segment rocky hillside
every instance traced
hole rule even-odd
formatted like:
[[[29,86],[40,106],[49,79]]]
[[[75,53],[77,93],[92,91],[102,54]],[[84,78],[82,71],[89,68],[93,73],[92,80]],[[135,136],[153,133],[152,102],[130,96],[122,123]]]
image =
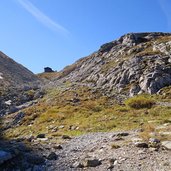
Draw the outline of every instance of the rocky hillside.
[[[101,46],[99,50],[91,55],[82,59],[58,72],[38,74],[38,77],[44,81],[43,88],[45,91],[35,87],[26,88],[19,90],[13,88],[1,97],[0,105],[1,113],[11,113],[1,117],[1,129],[2,137],[0,137],[0,170],[8,170],[59,171],[67,170],[78,171],[82,170],[93,171],[115,170],[140,171],[166,171],[171,170],[171,80],[171,56],[170,52],[171,42],[171,34],[167,33],[131,33],[123,36],[119,39]],[[16,78],[22,78],[21,85],[25,79],[21,76]],[[25,83],[29,83],[29,77]],[[0,77],[4,78],[5,74]]]
[[[162,88],[166,86],[171,85],[171,33],[165,33],[155,32],[153,33],[130,33],[123,36],[116,40],[106,44],[102,45],[98,51],[94,53],[87,57],[83,58],[79,60],[73,64],[64,68],[56,79],[56,83],[58,83],[58,80],[65,82],[67,81],[83,83],[90,86],[100,90],[106,95],[110,96],[115,95],[119,93],[132,96],[143,92],[153,94],[158,92]]]
[[[35,92],[36,94],[35,90],[39,89],[40,81],[37,76],[27,69],[10,58],[6,55],[4,53],[0,52],[0,96],[1,94],[0,101],[0,115],[2,115],[7,112],[8,113],[14,112],[17,111],[16,106],[18,106],[33,99]]]
[[[10,58],[6,55],[4,53],[0,52],[0,78],[1,82],[0,83],[0,87],[21,87],[25,85],[33,84],[34,82],[38,81],[38,78],[30,71]]]

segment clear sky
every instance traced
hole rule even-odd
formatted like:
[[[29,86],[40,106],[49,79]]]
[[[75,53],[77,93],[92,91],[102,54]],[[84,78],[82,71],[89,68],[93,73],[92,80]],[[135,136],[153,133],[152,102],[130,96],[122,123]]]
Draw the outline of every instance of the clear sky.
[[[122,35],[129,32],[149,32],[154,31],[171,32],[171,0],[0,0],[0,50],[35,73],[42,72],[44,67],[48,66],[53,68],[55,70],[60,70],[67,65],[82,57],[86,56],[97,50],[103,44],[118,38]]]

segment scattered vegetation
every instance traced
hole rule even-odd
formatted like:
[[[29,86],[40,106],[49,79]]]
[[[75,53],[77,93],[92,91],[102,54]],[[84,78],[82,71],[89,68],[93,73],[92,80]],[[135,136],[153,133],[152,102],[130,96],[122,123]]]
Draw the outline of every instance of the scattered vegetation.
[[[59,77],[61,78],[66,76],[76,69],[77,67],[77,65],[75,64],[71,64],[73,65],[69,65],[64,68],[63,71],[60,72],[60,76]]]
[[[171,36],[161,36],[157,38],[156,41],[158,43],[164,43],[170,41],[171,41]]]
[[[83,134],[89,132],[98,132],[124,130],[128,130],[140,128],[148,127],[149,121],[154,120],[156,125],[163,124],[167,122],[170,119],[171,107],[161,106],[154,105],[155,99],[161,99],[161,95],[152,96],[148,95],[140,95],[126,100],[125,105],[120,105],[115,102],[111,103],[111,99],[109,99],[98,92],[94,93],[87,87],[81,86],[76,89],[72,89],[65,91],[61,89],[54,89],[50,90],[44,98],[38,103],[24,110],[25,116],[18,125],[13,128],[9,129],[5,132],[6,137],[11,137],[9,138],[28,136],[33,135],[35,136],[40,133],[46,133],[50,137],[59,137],[63,134],[73,136]],[[153,131],[152,130],[145,128],[144,135],[142,134],[143,137],[147,137],[149,132]],[[13,115],[9,115],[10,118],[14,117]],[[65,88],[68,85],[64,85]]]
[[[120,146],[116,144],[113,143],[111,146],[112,149],[116,149],[120,148]]]
[[[111,69],[117,66],[118,62],[116,62],[116,58],[115,60],[110,61],[102,66],[101,72],[105,74]]]
[[[38,77],[42,79],[46,79],[50,80],[59,76],[59,72],[45,72],[47,73],[43,73],[37,74]]]
[[[147,108],[151,108],[155,103],[155,102],[152,98],[147,95],[138,95],[140,96],[135,96],[131,98],[129,98],[129,99],[125,101],[125,104],[130,107],[136,109]]]
[[[153,122],[155,123],[151,123],[145,124],[142,128],[142,132],[139,134],[142,139],[146,141],[147,141],[151,138],[156,138],[160,140],[160,141],[165,140],[170,140],[171,138],[171,126],[168,122],[169,125],[168,126],[162,125],[161,124],[161,129],[159,125],[159,127],[157,127],[157,123]]]
[[[137,54],[139,56],[149,56],[156,55],[160,55],[163,53],[158,50],[154,51],[150,48],[149,49],[145,49]]]

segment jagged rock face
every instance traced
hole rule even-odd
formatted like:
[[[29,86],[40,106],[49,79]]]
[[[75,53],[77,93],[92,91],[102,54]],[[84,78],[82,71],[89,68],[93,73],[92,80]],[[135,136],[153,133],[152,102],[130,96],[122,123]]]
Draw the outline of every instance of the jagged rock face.
[[[105,94],[120,93],[125,93],[128,95],[132,96],[143,92],[152,94],[158,92],[162,88],[166,86],[171,85],[171,33],[156,33],[133,33],[127,34],[116,40],[112,42],[102,45],[98,51],[87,57],[83,58],[79,60],[75,63],[61,71],[61,76],[56,79],[65,81],[80,82],[86,84],[95,88],[100,88]]]

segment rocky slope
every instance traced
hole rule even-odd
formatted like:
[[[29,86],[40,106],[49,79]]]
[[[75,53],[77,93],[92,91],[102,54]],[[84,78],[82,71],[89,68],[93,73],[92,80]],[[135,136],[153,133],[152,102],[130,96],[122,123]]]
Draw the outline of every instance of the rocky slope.
[[[171,85],[171,33],[130,33],[123,36],[116,40],[106,44],[102,45],[100,49],[96,52],[87,57],[83,58],[79,60],[75,63],[65,68],[61,71],[60,76],[56,78],[56,85],[58,82],[58,80],[83,83],[90,86],[99,89],[106,95],[111,96],[117,93],[133,96],[133,95],[143,93],[143,92],[153,94],[158,92],[162,88],[166,86]]]
[[[21,87],[25,85],[33,84],[34,82],[38,81],[38,78],[30,71],[10,58],[6,55],[4,53],[0,52],[0,81],[1,79],[0,87],[4,87],[2,86],[9,87]]]
[[[1,96],[1,113],[12,113],[9,115],[4,115],[2,125],[2,136],[0,139],[0,170],[12,170],[16,171],[25,170],[41,171],[84,170],[96,170],[100,171],[109,170],[129,170],[164,171],[171,170],[170,159],[171,151],[171,120],[170,116],[171,110],[171,56],[170,52],[171,42],[171,33],[131,33],[123,36],[117,40],[103,45],[98,51],[87,57],[80,59],[75,63],[65,68],[60,72],[48,73],[43,73],[38,76],[44,80],[45,95],[38,87],[33,85],[31,75],[25,70],[28,77],[26,78],[18,74],[23,71],[21,66],[21,71],[16,73],[17,84],[6,77],[6,85],[13,85],[9,91]],[[23,85],[29,85],[31,77],[31,86],[25,86],[19,89],[16,88],[19,82]],[[148,93],[130,98],[125,101],[124,99],[143,92]],[[1,76],[3,81],[5,73]]]
[[[0,148],[0,168],[5,171],[7,169],[16,171],[20,170],[45,171],[83,171],[81,170],[90,171],[118,171],[122,170],[131,171],[169,171],[171,168],[171,157],[170,159],[171,151],[171,141],[161,141],[155,138],[151,138],[146,142],[141,138],[139,136],[141,130],[133,130],[135,131],[119,132],[101,133],[99,132],[95,133],[91,133],[73,138],[67,136],[63,137],[63,141],[59,143],[55,140],[46,138],[46,135],[40,134],[39,137],[31,137],[24,141],[21,139],[16,141],[6,142],[5,146],[0,140],[1,148],[4,147],[2,151]],[[29,146],[23,145],[27,142]]]
[[[15,106],[20,105],[26,102],[31,100],[34,96],[35,90],[39,88],[40,81],[37,76],[27,69],[10,58],[6,55],[4,53],[0,52],[0,96],[1,94],[0,101],[0,115],[2,115],[7,112],[8,113],[14,112],[17,110]]]

